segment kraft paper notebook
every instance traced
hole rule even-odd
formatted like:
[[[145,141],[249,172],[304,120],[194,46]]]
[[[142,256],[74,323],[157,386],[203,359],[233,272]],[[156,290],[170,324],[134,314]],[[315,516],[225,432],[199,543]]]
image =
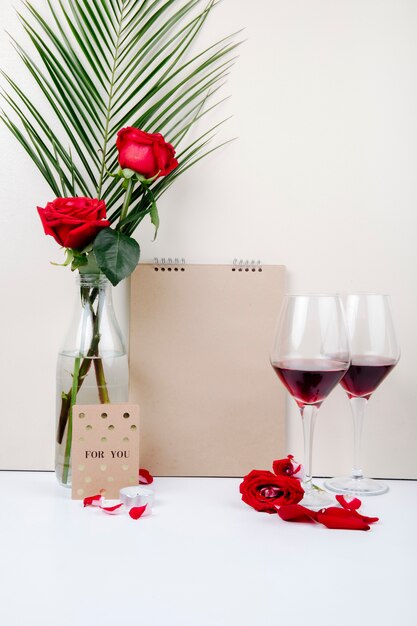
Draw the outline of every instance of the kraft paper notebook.
[[[141,413],[140,452],[141,466],[160,476],[242,476],[252,469],[270,469],[273,460],[285,456],[284,427],[284,391],[269,363],[269,353],[284,291],[285,270],[284,266],[265,266],[245,264],[223,265],[140,264],[131,278],[130,401],[139,404]]]

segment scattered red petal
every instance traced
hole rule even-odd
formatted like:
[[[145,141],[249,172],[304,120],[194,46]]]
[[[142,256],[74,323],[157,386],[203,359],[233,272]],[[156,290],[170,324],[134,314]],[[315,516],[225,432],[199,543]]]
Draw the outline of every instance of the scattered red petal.
[[[139,470],[139,484],[146,484],[144,485],[150,484],[155,480],[148,470],[142,468],[140,469]]]
[[[147,507],[147,505],[146,505],[138,507],[134,507],[129,510],[129,514],[132,519],[136,520],[140,518],[144,513]]]
[[[276,507],[279,517],[285,521],[296,522],[311,522],[316,521],[331,529],[360,530],[370,530],[369,524],[379,520],[376,518],[372,518],[360,515],[356,510],[352,510],[336,507],[329,507],[316,512],[298,504],[291,504],[279,507]]]
[[[277,512],[280,517],[285,521],[302,522],[306,522],[317,521],[317,513],[301,505],[297,504],[289,504],[277,508]]]
[[[344,509],[353,511],[359,509],[362,503],[361,502],[358,498],[353,498],[349,500],[346,499],[345,496],[341,495],[336,495],[335,498]]]
[[[107,507],[103,506],[100,507],[103,511],[110,514],[113,513],[119,509],[123,506],[123,503],[118,503],[118,504],[111,506]]]
[[[336,507],[328,507],[317,512],[317,521],[322,524],[331,529],[360,530],[369,530],[370,526],[356,512]]]
[[[379,521],[379,517],[368,517],[361,514],[358,510],[362,503],[358,498],[354,498],[349,501],[342,495],[337,495],[336,499],[341,505],[344,509],[349,511],[353,514],[360,518],[361,520],[367,524],[375,523],[375,522]]]
[[[95,495],[84,498],[83,502],[84,506],[84,507],[91,506],[100,506],[100,502],[102,501],[103,497],[102,495],[98,494],[96,495]]]
[[[357,513],[364,522],[368,524],[371,524],[379,521],[379,518],[377,517],[368,517]]]

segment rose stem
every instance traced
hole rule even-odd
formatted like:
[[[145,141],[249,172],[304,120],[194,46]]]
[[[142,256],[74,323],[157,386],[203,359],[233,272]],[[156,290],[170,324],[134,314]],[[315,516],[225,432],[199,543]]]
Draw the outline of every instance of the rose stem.
[[[63,468],[62,482],[67,485],[70,465],[70,461],[72,442],[72,408],[75,403],[79,385],[80,357],[76,357],[75,361],[73,378],[73,382],[71,392],[71,400],[67,423],[68,423],[67,436]]]
[[[100,335],[98,332],[97,319],[93,312],[94,326],[94,331],[90,347],[86,356],[83,360],[79,369],[77,385],[77,395],[88,373],[91,366],[91,359],[96,355],[98,346],[100,339]],[[57,439],[58,445],[62,443],[63,438],[69,415],[72,404],[72,387],[68,392],[62,394],[62,400],[57,432]],[[97,362],[99,369],[101,367],[103,374],[99,375],[98,384],[100,399],[103,403],[109,403],[110,401],[106,383],[101,359],[94,359],[95,368]],[[98,290],[93,288],[90,299],[88,298],[91,308],[98,294]],[[75,378],[75,367],[73,376]],[[96,374],[97,377],[97,369]]]
[[[95,372],[97,383],[99,399],[102,404],[106,404],[110,403],[110,399],[107,387],[102,359],[99,358],[94,359],[94,364]]]
[[[67,422],[72,400],[72,389],[70,389],[68,393],[63,393],[57,433],[57,441],[60,445],[62,442]],[[86,358],[84,358],[79,369],[77,385],[77,393],[78,393],[91,366],[91,357],[93,357],[95,352],[95,346],[93,349],[93,343],[96,338],[94,335],[93,340]],[[75,375],[75,370],[74,368],[73,379]],[[98,336],[97,341],[100,340]]]
[[[132,177],[128,180],[128,184],[121,212],[120,214],[119,223],[119,225],[126,216],[127,215],[131,200],[133,191],[134,190],[135,182]]]
[[[99,346],[98,342],[95,351],[95,358],[93,359],[97,385],[99,399],[102,404],[106,404],[110,403],[110,399],[107,387],[103,363],[102,359],[98,357],[99,351]],[[95,334],[99,335],[101,317],[103,305],[103,299],[99,298],[96,314],[93,308],[94,297],[92,293],[91,299],[87,297],[89,301],[90,309],[93,321],[94,329]]]

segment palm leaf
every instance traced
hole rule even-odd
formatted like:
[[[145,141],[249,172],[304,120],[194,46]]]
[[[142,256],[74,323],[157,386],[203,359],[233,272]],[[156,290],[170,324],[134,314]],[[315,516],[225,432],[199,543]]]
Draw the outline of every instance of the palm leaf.
[[[108,175],[117,165],[115,134],[123,126],[136,126],[148,132],[159,132],[175,145],[181,165],[169,175],[151,186],[156,199],[184,172],[217,147],[207,148],[221,122],[203,130],[194,141],[188,140],[190,130],[225,100],[213,98],[221,89],[236,57],[237,33],[222,39],[201,50],[195,46],[207,19],[217,4],[216,0],[48,0],[44,15],[26,0],[18,16],[28,39],[25,46],[12,38],[12,42],[42,100],[42,113],[35,104],[32,92],[27,93],[10,76],[3,74],[5,82],[3,93],[4,107],[0,117],[27,153],[48,183],[53,193],[75,195],[78,190],[84,195],[105,198],[111,222],[117,220],[121,210],[123,190],[117,180]],[[139,189],[133,194],[131,210],[124,224],[130,234],[150,210],[149,196]]]

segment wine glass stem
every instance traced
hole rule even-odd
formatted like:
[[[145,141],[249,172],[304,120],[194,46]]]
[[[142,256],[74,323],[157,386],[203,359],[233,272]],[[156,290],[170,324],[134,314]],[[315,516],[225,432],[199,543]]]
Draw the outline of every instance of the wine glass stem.
[[[364,416],[367,403],[367,398],[351,397],[350,402],[353,417],[354,437],[354,456],[353,463],[352,478],[357,479],[363,478],[363,473],[361,459],[361,455],[362,433]]]
[[[304,465],[305,477],[303,483],[303,487],[306,493],[310,492],[313,488],[312,481],[312,451],[314,427],[318,409],[315,405],[304,405],[300,410],[302,419],[304,440]]]

